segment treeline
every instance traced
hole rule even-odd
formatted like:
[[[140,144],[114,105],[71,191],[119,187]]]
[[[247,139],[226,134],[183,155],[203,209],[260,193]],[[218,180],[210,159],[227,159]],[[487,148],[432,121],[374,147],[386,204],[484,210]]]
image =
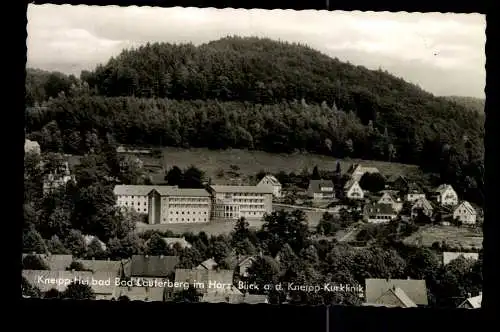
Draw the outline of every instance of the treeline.
[[[452,183],[460,193],[472,192],[472,201],[482,204],[483,188],[483,144],[481,138],[472,132],[470,136],[459,134],[464,131],[457,126],[453,132],[439,131],[435,121],[406,129],[419,135],[418,140],[394,134],[395,127],[386,127],[379,131],[372,123],[364,125],[354,113],[340,110],[334,105],[308,105],[298,102],[285,102],[269,105],[234,102],[200,101],[179,101],[163,99],[148,99],[129,97],[110,98],[84,96],[72,98],[57,98],[48,103],[46,109],[35,108],[27,111],[26,125],[29,139],[38,141],[44,151],[62,151],[73,154],[83,154],[94,149],[99,138],[111,135],[115,141],[125,144],[181,147],[185,148],[206,147],[213,149],[237,148],[262,150],[277,153],[310,152],[340,157],[394,161],[420,165],[425,171],[439,173],[443,183]]]

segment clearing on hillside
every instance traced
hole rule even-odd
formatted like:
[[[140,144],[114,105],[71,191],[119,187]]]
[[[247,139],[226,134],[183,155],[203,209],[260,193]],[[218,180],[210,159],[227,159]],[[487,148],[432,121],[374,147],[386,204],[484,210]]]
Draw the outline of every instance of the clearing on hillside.
[[[181,149],[168,147],[163,149],[163,165],[166,170],[175,165],[182,169],[194,165],[205,171],[207,176],[211,178],[213,183],[225,184],[230,178],[235,178],[235,173],[239,173],[242,180],[249,176],[253,176],[261,170],[273,173],[277,173],[281,171],[300,173],[304,168],[308,168],[311,172],[315,165],[321,170],[328,170],[335,171],[338,160],[340,162],[342,171],[346,172],[353,163],[358,163],[364,166],[370,166],[377,167],[381,173],[385,175],[392,174],[400,174],[409,176],[422,174],[418,166],[412,165],[379,161],[355,160],[343,160],[332,157],[312,154],[275,154],[259,151],[253,151],[233,149],[229,150],[211,150],[202,148],[198,149]],[[231,166],[236,166],[237,170],[231,169]],[[144,160],[148,158],[144,156]]]
[[[470,249],[474,248],[478,249],[482,248],[483,235],[480,229],[450,226],[427,226],[421,228],[416,232],[405,239],[403,243],[410,245],[417,245],[425,247],[431,247],[434,242],[446,242],[448,246],[458,249],[462,248],[465,249]]]

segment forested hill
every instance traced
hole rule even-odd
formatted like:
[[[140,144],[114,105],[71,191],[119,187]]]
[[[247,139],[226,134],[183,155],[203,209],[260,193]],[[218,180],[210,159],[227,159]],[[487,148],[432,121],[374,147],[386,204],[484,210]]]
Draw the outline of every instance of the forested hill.
[[[27,111],[27,132],[47,148],[83,152],[94,135],[110,134],[121,143],[220,148],[244,148],[280,152],[308,151],[342,157],[387,160],[417,164],[427,169],[449,174],[442,179],[456,184],[459,178],[478,187],[482,168],[484,127],[483,115],[459,103],[435,96],[384,71],[375,71],[339,61],[306,46],[256,38],[230,37],[198,46],[187,44],[148,44],[133,50],[126,50],[91,72],[83,71],[79,79],[49,72],[44,79],[33,79],[33,70],[27,73],[27,105],[44,104],[46,108]],[[465,180],[470,166],[474,169],[473,181]],[[46,98],[57,96],[48,102]]]
[[[447,97],[442,97],[444,98],[451,101],[463,106],[469,109],[474,110],[481,114],[484,112],[485,104],[485,99],[481,98],[472,97],[456,96],[445,96]]]

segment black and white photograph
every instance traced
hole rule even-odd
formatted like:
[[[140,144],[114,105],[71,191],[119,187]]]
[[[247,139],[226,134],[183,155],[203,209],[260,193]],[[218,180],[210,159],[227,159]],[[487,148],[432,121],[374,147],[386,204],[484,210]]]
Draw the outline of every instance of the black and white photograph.
[[[486,15],[479,14],[191,8],[171,8],[32,4],[28,6],[25,116],[22,293],[23,298],[197,303],[337,305],[412,308],[481,308],[483,279],[484,157]]]

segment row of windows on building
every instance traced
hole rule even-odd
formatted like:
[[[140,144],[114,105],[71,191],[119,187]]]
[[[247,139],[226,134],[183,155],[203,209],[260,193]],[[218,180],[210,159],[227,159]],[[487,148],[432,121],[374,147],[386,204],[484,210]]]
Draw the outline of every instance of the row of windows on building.
[[[207,218],[206,217],[204,218],[168,218],[169,221],[174,222],[191,222],[195,223],[196,222],[207,222]],[[163,218],[163,221],[166,222],[167,222],[167,218]]]
[[[208,208],[206,207],[210,204],[206,203],[208,204],[173,204],[169,205],[169,208]]]
[[[194,215],[199,214],[201,215],[202,214],[206,215],[207,213],[207,211],[199,211],[197,214],[196,211],[170,211],[171,216],[173,214],[179,215],[179,214],[183,215],[185,214],[190,215],[190,214]]]

